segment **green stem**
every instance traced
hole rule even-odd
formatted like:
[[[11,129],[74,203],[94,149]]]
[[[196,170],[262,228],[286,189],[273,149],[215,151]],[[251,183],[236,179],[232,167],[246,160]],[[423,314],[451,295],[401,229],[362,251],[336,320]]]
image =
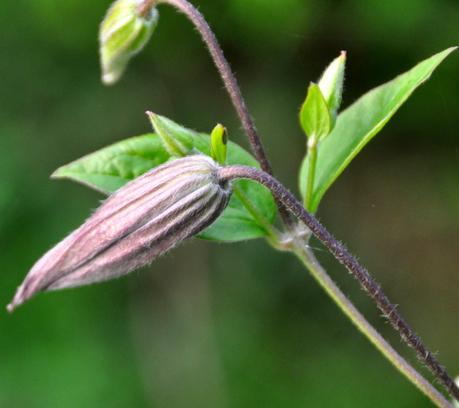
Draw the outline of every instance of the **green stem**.
[[[308,211],[311,211],[312,197],[314,185],[316,168],[318,151],[316,138],[312,135],[308,143],[308,158],[309,162],[307,182],[305,191],[304,206]]]
[[[434,403],[437,407],[446,408],[451,408],[452,404],[405,360],[379,333],[365,318],[340,289],[317,260],[311,250],[309,250],[304,242],[296,242],[295,247],[293,251],[303,264],[310,272],[315,279],[340,309],[351,321],[366,338],[386,357],[389,362]]]
[[[274,196],[288,208],[333,255],[348,271],[375,302],[377,306],[408,346],[414,349],[418,357],[431,371],[442,384],[452,397],[459,401],[459,388],[446,370],[424,344],[422,340],[407,323],[394,305],[385,294],[380,286],[342,243],[337,240],[316,218],[306,211],[294,195],[277,180],[268,174],[255,168],[244,166],[229,166],[220,169],[218,174],[222,183],[241,178],[257,181],[270,189]],[[386,356],[391,356],[390,360],[416,385],[420,384],[434,402],[441,407],[452,407],[434,388],[418,374],[413,374],[415,370],[404,360],[394,353],[393,349],[387,349],[386,345],[381,336],[368,323],[360,313],[340,291],[324,271],[321,275],[317,275],[322,285],[343,310],[373,342],[379,346]],[[291,251],[297,254],[307,264],[314,265],[311,259],[312,254],[303,253],[306,245],[305,241],[297,239],[292,240]],[[313,270],[316,274],[320,271],[317,266]]]

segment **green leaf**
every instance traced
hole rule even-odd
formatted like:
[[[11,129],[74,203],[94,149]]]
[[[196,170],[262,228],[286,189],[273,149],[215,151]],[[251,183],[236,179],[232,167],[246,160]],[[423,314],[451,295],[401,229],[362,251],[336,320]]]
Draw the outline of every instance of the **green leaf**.
[[[318,141],[323,139],[330,133],[331,127],[331,119],[329,109],[326,101],[318,85],[313,83],[311,83],[308,89],[306,100],[303,104],[300,113],[300,120],[302,127],[309,139],[313,138]]]
[[[149,118],[155,132],[161,139],[163,145],[171,157],[183,157],[189,154],[193,148],[193,141],[194,135],[181,132],[177,132],[175,128],[170,126],[170,123],[164,121],[162,117],[152,112],[148,111],[146,113]]]
[[[417,88],[429,78],[433,72],[446,57],[458,47],[452,47],[421,62],[409,71],[382,85],[368,92],[338,116],[336,124],[332,132],[321,144],[319,150],[311,206],[312,211],[316,211],[323,196],[328,189],[366,144],[379,132]],[[304,198],[304,189],[308,175],[308,157],[302,163],[299,180],[300,191]]]
[[[164,147],[160,137],[154,133],[130,138],[111,145],[77,160],[58,169],[53,173],[52,178],[65,179],[70,179],[107,194],[114,192],[126,183],[153,168],[169,160],[170,156]],[[271,192],[256,182],[241,180],[234,183],[250,200],[257,214],[249,211],[242,203],[237,194],[233,194],[228,207],[217,221],[202,233],[200,237],[209,240],[232,242],[263,237],[268,235],[261,219],[270,225],[275,220],[276,208]],[[163,126],[167,126],[168,131],[192,137],[194,152],[210,155],[210,135],[198,133],[180,126],[165,117],[159,117]],[[246,151],[235,143],[228,142],[227,164],[240,164],[254,167],[258,167],[256,160]]]
[[[69,179],[78,182],[105,194],[109,194],[115,191],[131,180],[139,176],[149,170],[165,162],[169,159],[169,155],[164,148],[160,138],[154,134],[147,134],[141,136],[130,138],[114,144],[97,151],[59,168],[51,175],[52,178],[59,179]]]
[[[234,206],[229,206],[218,220],[199,235],[199,238],[213,241],[234,242],[248,240],[248,239],[262,237],[266,235],[264,229],[256,223],[250,215],[242,209],[235,208]]]

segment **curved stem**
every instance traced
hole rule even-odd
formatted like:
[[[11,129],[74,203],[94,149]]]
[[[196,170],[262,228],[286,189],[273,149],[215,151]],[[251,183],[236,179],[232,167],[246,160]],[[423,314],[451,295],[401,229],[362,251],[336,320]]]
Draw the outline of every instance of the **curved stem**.
[[[199,11],[190,3],[186,0],[159,0],[157,4],[169,4],[185,14],[198,30],[211,55],[217,69],[221,77],[242,124],[248,136],[250,144],[256,158],[264,171],[270,174],[272,173],[272,169],[254,123],[245,102],[236,79],[217,39],[206,20]]]
[[[452,404],[400,355],[381,335],[366,319],[340,289],[337,285],[330,277],[315,257],[312,251],[304,245],[296,245],[295,254],[310,272],[315,279],[342,311],[365,337],[385,356],[390,363],[434,403],[437,406],[443,408],[451,408]]]
[[[148,8],[160,3],[172,5],[187,16],[198,30],[207,46],[249,139],[252,149],[264,172],[251,168],[240,166],[228,167],[221,170],[222,179],[246,178],[255,180],[270,188],[279,204],[279,209],[285,224],[292,227],[291,219],[285,210],[285,206],[310,228],[312,232],[349,271],[376,302],[378,306],[407,344],[415,349],[419,359],[425,363],[452,395],[459,400],[459,390],[450,377],[407,324],[382,292],[380,287],[350,253],[313,217],[306,211],[290,192],[271,176],[272,169],[235,77],[214,34],[200,12],[186,0],[145,0],[140,9],[145,13]],[[311,257],[306,256],[297,242],[294,252],[300,257],[316,278],[343,310],[370,339],[390,361],[439,406],[444,407],[451,406],[430,384],[393,350],[390,346],[364,318],[346,298],[317,262],[313,262]]]
[[[349,272],[359,283],[375,302],[378,307],[407,345],[414,349],[419,360],[425,364],[444,387],[459,402],[459,388],[418,336],[405,321],[394,305],[383,292],[381,287],[374,280],[367,271],[347,249],[344,245],[335,239],[316,218],[307,212],[291,192],[269,174],[254,168],[243,166],[231,166],[220,169],[220,176],[224,182],[239,178],[243,178],[255,180],[269,188],[275,197],[288,208],[291,213],[304,223],[319,240]]]
[[[250,114],[242,94],[236,78],[232,71],[230,66],[215,35],[207,22],[201,13],[187,0],[145,0],[141,7],[151,7],[157,4],[168,4],[174,7],[181,12],[191,21],[198,31],[207,47],[231,100],[249,140],[250,145],[253,152],[263,171],[272,175],[272,168],[253,120]],[[291,229],[294,228],[289,213],[281,203],[278,203],[279,213],[285,225]]]

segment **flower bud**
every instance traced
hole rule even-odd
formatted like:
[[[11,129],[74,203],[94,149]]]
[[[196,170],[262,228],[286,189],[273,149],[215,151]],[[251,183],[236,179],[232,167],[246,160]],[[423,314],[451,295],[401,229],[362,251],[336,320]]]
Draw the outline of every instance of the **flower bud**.
[[[329,108],[333,122],[337,116],[337,112],[341,104],[343,91],[345,67],[346,61],[346,52],[342,51],[339,57],[335,58],[325,70],[318,84],[319,87],[326,101]]]
[[[227,145],[228,141],[227,132],[226,128],[222,124],[217,124],[212,131],[211,136],[211,157],[219,163],[225,166],[227,158]]]
[[[185,239],[198,233],[215,221],[227,206],[231,193],[230,184],[221,181],[218,174],[220,167],[209,157],[202,155],[194,155],[168,162],[150,171],[127,184],[107,199],[85,223],[42,257],[33,267],[18,290],[7,310],[11,311],[38,292],[85,285],[118,277],[147,264]]]
[[[100,27],[99,37],[100,45],[100,51],[102,70],[102,81],[108,85],[115,83],[122,75],[130,59],[141,51],[150,38],[157,24],[158,18],[158,13],[155,7],[151,7],[145,11],[141,11],[142,0],[116,0],[109,9]]]

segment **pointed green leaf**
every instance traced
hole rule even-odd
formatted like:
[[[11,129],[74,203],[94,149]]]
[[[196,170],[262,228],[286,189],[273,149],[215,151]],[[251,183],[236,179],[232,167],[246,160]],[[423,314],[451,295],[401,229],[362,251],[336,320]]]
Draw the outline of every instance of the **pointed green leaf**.
[[[189,154],[193,148],[193,141],[194,135],[178,131],[160,116],[152,112],[148,111],[147,114],[155,132],[161,139],[164,147],[171,157],[183,157]]]
[[[319,141],[326,137],[330,133],[331,127],[331,119],[329,109],[326,101],[318,85],[317,84],[311,83],[308,90],[306,99],[302,106],[300,113],[300,121],[303,129],[308,137]]]
[[[111,145],[77,160],[58,169],[53,173],[52,178],[70,179],[107,194],[112,193],[129,181],[151,169],[169,160],[170,156],[164,147],[160,137],[154,133],[141,136],[130,138]],[[253,215],[234,193],[232,197],[229,206],[218,220],[200,235],[203,239],[232,242],[267,236],[260,219],[266,220],[269,225],[273,222],[276,214],[276,207],[271,194],[266,188],[252,181],[241,180],[234,183],[250,200],[257,213]],[[192,139],[194,153],[203,153],[210,156],[210,135],[195,132],[179,125],[164,117],[159,117],[162,124],[175,133]],[[239,164],[256,167],[259,165],[250,154],[235,143],[228,142],[227,164]]]
[[[339,115],[334,129],[330,135],[321,143],[318,154],[311,210],[316,211],[323,196],[328,189],[366,144],[379,132],[417,88],[429,78],[433,72],[439,65],[457,47],[452,47],[423,61],[410,70],[389,82],[370,91]],[[300,191],[304,197],[304,188],[306,184],[308,168],[308,157],[302,163],[299,181]]]

